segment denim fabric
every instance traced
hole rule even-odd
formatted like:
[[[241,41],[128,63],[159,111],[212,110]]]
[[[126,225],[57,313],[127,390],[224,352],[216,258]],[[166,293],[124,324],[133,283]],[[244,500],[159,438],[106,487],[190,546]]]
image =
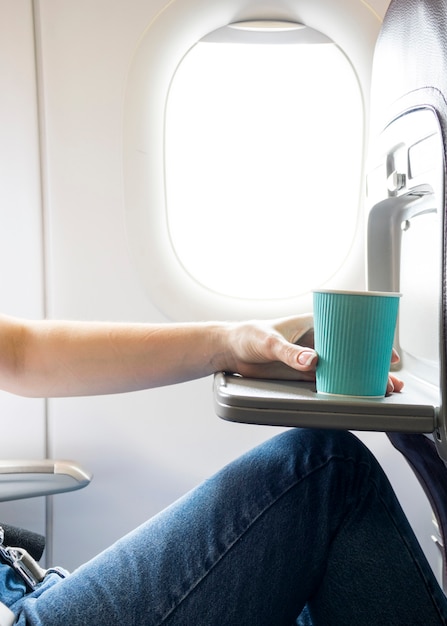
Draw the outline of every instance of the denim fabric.
[[[292,429],[271,439],[234,462],[160,514],[64,579],[53,574],[35,593],[24,595],[7,570],[0,570],[5,590],[2,600],[13,609],[21,626],[84,626],[141,625],[190,626],[318,626],[431,625],[447,623],[447,603],[379,465],[359,440],[347,432]]]

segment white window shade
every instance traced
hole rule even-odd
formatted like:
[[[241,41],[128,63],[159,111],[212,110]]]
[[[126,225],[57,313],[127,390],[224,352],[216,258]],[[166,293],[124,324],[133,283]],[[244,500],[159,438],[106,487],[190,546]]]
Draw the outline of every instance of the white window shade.
[[[319,34],[300,25],[263,24],[221,29],[216,37],[208,37],[198,43],[185,55],[173,78],[168,96],[165,121],[165,169],[167,221],[171,243],[180,263],[192,278],[209,290],[234,298],[257,299],[293,298],[329,281],[342,266],[350,251],[356,232],[359,209],[364,127],[361,93],[352,66],[338,47]],[[257,32],[263,42],[257,43]]]

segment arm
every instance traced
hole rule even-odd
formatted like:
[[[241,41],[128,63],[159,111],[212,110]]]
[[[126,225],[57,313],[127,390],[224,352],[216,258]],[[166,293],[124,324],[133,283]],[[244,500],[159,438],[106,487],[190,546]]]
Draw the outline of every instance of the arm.
[[[99,394],[124,392],[171,384],[205,376],[220,370],[233,371],[247,376],[313,379],[317,357],[313,349],[293,345],[312,328],[312,317],[307,315],[268,322],[254,322],[234,323],[216,322],[181,324],[150,324],[29,321],[4,316],[0,317],[0,389],[27,396],[50,397]]]

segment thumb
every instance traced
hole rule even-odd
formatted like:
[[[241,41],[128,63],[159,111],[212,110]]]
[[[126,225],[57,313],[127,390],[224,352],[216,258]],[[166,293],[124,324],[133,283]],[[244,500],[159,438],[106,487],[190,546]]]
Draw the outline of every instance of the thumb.
[[[307,347],[300,349],[297,360],[301,368],[310,369],[316,365],[317,359],[317,355],[315,351]],[[299,346],[296,347],[300,348]]]
[[[312,349],[308,347],[304,347],[282,340],[277,343],[277,348],[276,353],[277,358],[288,366],[301,371],[308,371],[315,368],[318,357],[317,353]]]

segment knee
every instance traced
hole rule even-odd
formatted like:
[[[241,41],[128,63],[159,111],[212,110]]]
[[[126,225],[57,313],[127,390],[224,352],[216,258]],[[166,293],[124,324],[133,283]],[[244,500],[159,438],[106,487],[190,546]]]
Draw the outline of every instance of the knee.
[[[286,431],[272,440],[273,453],[284,461],[293,463],[297,469],[305,467],[307,472],[311,468],[326,466],[332,460],[341,461],[338,465],[348,468],[356,468],[355,472],[359,473],[361,468],[368,473],[377,471],[381,472],[380,466],[371,452],[358,438],[349,431],[338,430],[296,428]]]
[[[359,439],[349,431],[341,430],[301,428],[293,428],[282,433],[278,437],[278,446],[286,448],[289,452],[294,451],[307,454],[318,455],[324,452],[345,456],[368,456],[372,454]]]

